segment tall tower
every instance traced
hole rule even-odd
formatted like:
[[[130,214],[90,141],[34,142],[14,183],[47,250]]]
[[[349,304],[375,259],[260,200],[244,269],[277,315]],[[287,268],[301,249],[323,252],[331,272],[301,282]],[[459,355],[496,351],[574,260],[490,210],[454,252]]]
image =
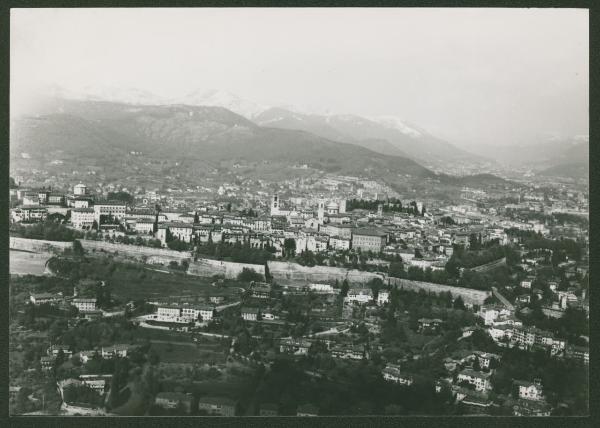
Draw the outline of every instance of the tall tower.
[[[346,199],[341,199],[339,203],[339,213],[342,214],[346,213]]]
[[[320,200],[318,203],[318,218],[319,224],[323,224],[324,220],[324,218],[325,204],[323,200]]]
[[[379,204],[377,210],[377,216],[379,217],[383,217],[383,204]]]
[[[279,199],[278,194],[274,194],[272,197],[271,202],[270,213],[272,216],[275,215],[279,215]]]

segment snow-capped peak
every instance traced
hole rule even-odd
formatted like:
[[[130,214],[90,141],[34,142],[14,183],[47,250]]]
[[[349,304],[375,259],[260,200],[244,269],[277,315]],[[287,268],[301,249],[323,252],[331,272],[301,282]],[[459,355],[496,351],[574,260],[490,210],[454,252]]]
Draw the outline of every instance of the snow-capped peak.
[[[245,117],[251,119],[267,109],[266,107],[254,102],[246,100],[234,94],[227,91],[217,90],[207,90],[209,91],[196,90],[177,100],[177,103],[192,105],[215,106],[225,108]]]
[[[54,85],[47,88],[48,95],[69,99],[79,100],[100,101],[118,102],[137,105],[161,105],[166,103],[165,99],[145,90],[134,88],[124,88],[115,86],[96,84],[70,88],[66,88]]]
[[[377,117],[370,118],[371,120],[389,128],[398,130],[404,134],[416,138],[423,136],[421,132],[409,126],[397,117],[393,116],[379,116]]]

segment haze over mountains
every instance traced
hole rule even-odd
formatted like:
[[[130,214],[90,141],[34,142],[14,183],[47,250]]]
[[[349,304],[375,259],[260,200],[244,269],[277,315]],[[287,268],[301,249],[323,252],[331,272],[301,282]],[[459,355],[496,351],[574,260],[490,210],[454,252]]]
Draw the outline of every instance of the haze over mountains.
[[[196,159],[208,162],[232,161],[242,164],[271,162],[294,166],[302,165],[329,172],[352,174],[370,172],[379,177],[405,175],[417,178],[436,177],[434,173],[410,159],[397,156],[388,156],[370,151],[362,147],[335,142],[303,131],[261,127],[247,119],[222,107],[177,105],[147,106],[108,102],[53,99],[40,106],[35,116],[23,117],[14,120],[11,129],[11,156],[16,160],[22,157],[47,161],[58,159],[66,162],[87,157],[109,162],[133,151],[158,159]]]
[[[445,162],[460,159],[469,159],[475,161],[479,158],[427,133],[426,131],[407,124],[397,117],[391,116],[368,118],[350,114],[321,114],[307,113],[296,107],[270,107],[253,102],[226,91],[212,90],[206,91],[196,90],[180,97],[168,98],[155,95],[147,91],[135,89],[120,89],[115,87],[98,85],[94,87],[87,86],[74,91],[55,86],[45,90],[47,96],[54,98],[77,100],[118,102],[137,105],[179,105],[223,107],[244,117],[263,127],[305,131],[332,141],[361,146],[381,154],[399,156],[407,156],[421,163],[436,165],[441,165]]]
[[[320,158],[341,160],[349,156],[353,165],[366,165],[358,157],[365,156],[375,159],[381,155],[397,157],[412,161],[410,169],[418,175],[431,175],[415,167],[418,163],[440,170],[457,162],[479,163],[491,159],[510,165],[533,165],[538,172],[579,177],[586,173],[589,153],[589,143],[586,137],[548,140],[531,146],[499,147],[486,147],[485,152],[475,155],[457,147],[393,116],[374,117],[370,118],[349,114],[322,114],[308,113],[294,107],[270,107],[247,100],[229,92],[216,90],[205,91],[195,90],[183,96],[171,98],[161,97],[147,91],[98,85],[71,90],[56,86],[45,88],[41,97],[45,101],[26,113],[47,116],[43,119],[20,119],[15,122],[14,145],[26,144],[21,150],[37,152],[31,144],[43,136],[38,130],[43,129],[47,139],[57,138],[56,150],[60,150],[60,144],[70,144],[60,135],[75,135],[82,145],[92,142],[89,150],[122,145],[126,150],[148,149],[153,141],[161,141],[154,149],[162,152],[168,142],[168,154],[179,154],[208,145],[212,148],[204,156],[216,159],[234,155],[255,158],[256,150],[268,159],[283,151],[290,161],[308,163]],[[106,144],[99,144],[96,138],[106,139]],[[23,132],[32,140],[24,143]],[[88,135],[86,142],[82,142],[81,135]],[[304,152],[310,147],[310,154]]]

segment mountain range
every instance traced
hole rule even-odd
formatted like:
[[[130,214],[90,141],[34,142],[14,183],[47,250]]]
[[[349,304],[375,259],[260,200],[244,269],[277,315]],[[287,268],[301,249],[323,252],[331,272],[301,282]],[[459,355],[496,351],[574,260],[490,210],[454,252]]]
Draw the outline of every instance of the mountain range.
[[[164,98],[143,90],[100,86],[81,88],[73,92],[54,85],[44,91],[36,108],[12,120],[11,131],[11,149],[13,153],[39,154],[53,152],[65,155],[83,152],[91,156],[139,151],[152,152],[168,158],[194,156],[212,161],[235,159],[256,162],[261,160],[310,165],[322,170],[357,173],[379,170],[377,174],[408,175],[418,177],[439,177],[430,168],[438,171],[461,162],[476,163],[486,159],[467,152],[393,116],[367,118],[356,115],[306,113],[294,107],[271,107],[252,102],[225,91],[193,91],[182,97]],[[550,175],[557,173],[581,175],[589,154],[589,142],[581,137],[570,140],[555,140],[528,147],[515,147],[508,150],[498,147],[487,147],[487,155],[510,164],[535,163],[536,169]]]
[[[74,90],[67,90],[58,86],[53,86],[44,91],[49,98],[84,101],[102,101],[131,104],[140,106],[179,105],[223,107],[263,127],[302,131],[336,142],[360,146],[384,155],[401,156],[408,157],[424,165],[430,165],[436,168],[457,160],[480,161],[481,157],[475,156],[459,148],[393,116],[387,116],[370,118],[349,114],[322,114],[306,113],[295,107],[270,107],[253,102],[226,91],[216,90],[203,91],[195,90],[183,96],[167,98],[158,96],[144,90],[134,89],[122,89],[110,86],[97,85],[93,87],[88,86]]]
[[[289,166],[305,164],[314,169],[338,173],[367,174],[378,177],[396,177],[400,174],[422,179],[437,177],[432,171],[405,157],[384,155],[361,147],[332,141],[304,131],[262,127],[247,119],[222,107],[177,105],[146,106],[100,101],[85,101],[61,99],[51,99],[40,106],[35,115],[15,119],[11,125],[11,156],[16,161],[25,155],[29,159],[39,159],[47,162],[54,159],[67,160],[80,160],[84,157],[110,162],[121,158],[132,151],[144,153],[156,159],[194,159],[210,162],[228,161],[242,163],[281,163]]]

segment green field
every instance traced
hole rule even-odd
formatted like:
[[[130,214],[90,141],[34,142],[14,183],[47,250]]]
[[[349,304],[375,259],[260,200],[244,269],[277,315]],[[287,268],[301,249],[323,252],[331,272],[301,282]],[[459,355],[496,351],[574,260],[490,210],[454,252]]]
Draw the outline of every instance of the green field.
[[[87,278],[97,280],[105,280],[110,284],[112,294],[120,300],[126,301],[133,300],[148,300],[186,297],[190,298],[199,297],[206,297],[212,293],[217,292],[226,296],[236,297],[239,293],[238,284],[234,281],[229,282],[224,286],[218,288],[210,285],[214,282],[212,278],[205,278],[193,276],[189,276],[184,273],[176,272],[171,273],[159,272],[147,265],[141,263],[121,262],[110,257],[94,255],[90,257],[86,257],[83,262],[65,259],[66,270],[77,271],[78,278]]]
[[[166,363],[173,363],[220,364],[225,362],[226,356],[223,346],[218,343],[204,344],[198,345],[194,343],[160,341],[158,342],[153,341],[151,347],[159,356],[160,361]]]

